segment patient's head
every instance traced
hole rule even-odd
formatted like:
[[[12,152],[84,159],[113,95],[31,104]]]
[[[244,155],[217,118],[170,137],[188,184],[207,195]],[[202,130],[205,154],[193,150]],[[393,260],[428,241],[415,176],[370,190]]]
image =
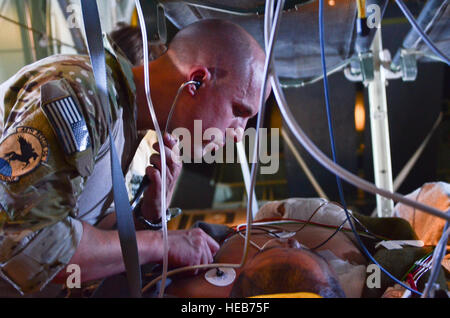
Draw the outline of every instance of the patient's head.
[[[230,296],[239,298],[269,294],[303,292],[307,292],[314,293],[327,298],[346,297],[339,284],[335,274],[330,268],[327,262],[319,255],[305,248],[301,247],[297,241],[291,240],[284,243],[273,239],[270,243],[266,244],[265,248],[251,259],[240,274],[233,286]]]

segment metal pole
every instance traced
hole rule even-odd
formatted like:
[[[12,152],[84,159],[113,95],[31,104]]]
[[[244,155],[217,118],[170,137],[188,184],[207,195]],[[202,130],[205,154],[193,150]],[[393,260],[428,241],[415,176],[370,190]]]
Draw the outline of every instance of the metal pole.
[[[244,146],[242,142],[237,142],[236,145],[237,153],[239,160],[243,177],[246,191],[247,195],[247,198],[250,198],[250,182],[251,184],[250,175],[250,170],[248,164],[247,156],[246,155]],[[251,204],[252,204],[253,217],[255,216],[258,211],[258,205],[256,197],[255,190],[253,190],[253,199]]]
[[[381,26],[376,33],[371,48],[373,53],[374,65],[374,80],[369,82],[368,87],[372,144],[374,171],[375,182],[376,186],[385,190],[393,192],[393,185],[391,159],[387,106],[386,91],[386,79],[380,56],[383,50],[382,43]],[[393,201],[378,195],[376,196],[377,206],[377,215],[380,217],[389,217],[393,215],[394,207]]]
[[[33,28],[41,32],[39,33],[31,33],[35,50],[36,60],[42,59],[50,55],[49,50],[50,45],[48,40],[43,43],[43,38],[46,34],[46,25],[47,1],[41,1],[31,1],[27,9],[31,18],[31,23]]]
[[[24,60],[25,64],[30,64],[34,62],[35,60],[33,54],[33,48],[31,42],[29,29],[21,28],[20,28],[22,44],[23,48]],[[28,27],[30,27],[30,26],[27,19],[26,14],[25,2],[16,2],[16,6],[19,23]]]

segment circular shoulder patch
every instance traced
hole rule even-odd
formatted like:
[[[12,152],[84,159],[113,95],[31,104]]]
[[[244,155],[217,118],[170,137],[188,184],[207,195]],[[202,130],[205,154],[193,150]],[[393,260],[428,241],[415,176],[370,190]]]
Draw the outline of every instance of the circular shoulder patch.
[[[34,128],[26,127],[18,127],[16,131],[5,138],[0,145],[0,180],[8,182],[14,182],[18,181],[20,177],[31,172],[39,166],[42,162],[46,162],[48,158],[48,144],[46,139],[42,133]]]

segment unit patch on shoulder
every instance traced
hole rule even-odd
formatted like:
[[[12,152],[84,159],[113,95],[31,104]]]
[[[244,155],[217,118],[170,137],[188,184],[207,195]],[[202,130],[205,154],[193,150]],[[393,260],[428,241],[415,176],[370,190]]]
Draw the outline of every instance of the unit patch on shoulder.
[[[56,100],[52,101],[42,106],[42,108],[46,116],[49,120],[58,138],[62,144],[66,154],[71,155],[75,153],[84,151],[90,147],[90,138],[86,123],[77,105],[71,96],[67,96]]]
[[[15,132],[6,137],[0,144],[0,180],[7,182],[14,182],[18,181],[20,177],[31,172],[39,166],[42,162],[46,162],[48,158],[48,144],[44,135],[39,131],[33,128],[27,127],[18,127]]]

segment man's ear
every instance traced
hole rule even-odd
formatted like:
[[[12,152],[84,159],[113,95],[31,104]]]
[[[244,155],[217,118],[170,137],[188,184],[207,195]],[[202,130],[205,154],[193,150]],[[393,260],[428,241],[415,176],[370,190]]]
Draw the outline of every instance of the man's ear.
[[[188,81],[195,81],[200,83],[199,88],[202,86],[206,85],[211,79],[211,74],[206,66],[194,66],[189,73]],[[189,85],[188,90],[192,97],[193,96],[194,96],[198,88],[195,85],[191,84],[193,85]]]

